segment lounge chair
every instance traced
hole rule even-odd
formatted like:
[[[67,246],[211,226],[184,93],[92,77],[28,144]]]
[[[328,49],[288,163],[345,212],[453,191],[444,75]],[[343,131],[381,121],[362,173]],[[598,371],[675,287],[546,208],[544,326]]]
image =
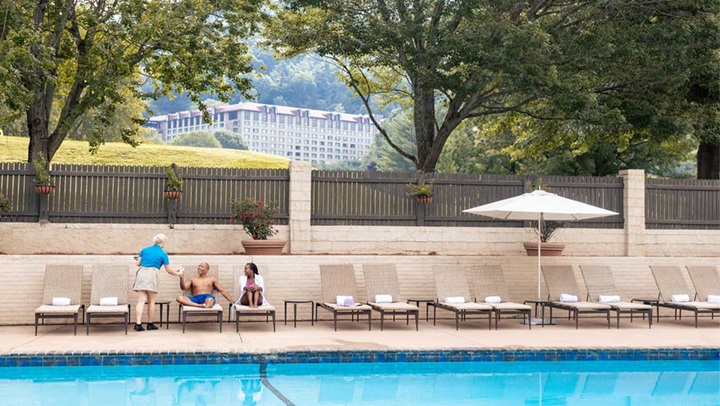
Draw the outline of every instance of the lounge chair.
[[[433,307],[433,325],[436,325],[436,318],[437,308],[449,311],[455,314],[456,331],[459,329],[459,321],[461,317],[464,321],[467,315],[475,314],[488,315],[489,329],[492,329],[493,307],[485,304],[475,303],[471,297],[466,276],[463,269],[449,268],[439,268],[434,270],[434,276],[436,288],[437,298],[435,303],[430,303]]]
[[[271,305],[265,301],[261,306],[254,308],[236,303],[230,303],[230,315],[233,315],[233,306],[234,308],[236,332],[239,332],[239,320],[240,316],[266,316],[266,322],[269,322],[269,318],[272,317],[272,321],[273,331],[276,332],[276,309]],[[242,288],[239,283],[241,277],[244,273],[244,265],[238,265],[234,267],[234,274],[233,278],[234,291],[233,298],[237,298],[239,300],[242,292]],[[267,290],[267,267],[262,265],[258,266],[259,273],[263,276],[264,285]]]
[[[405,315],[408,325],[410,316],[414,314],[416,325],[416,332],[419,328],[419,307],[408,303],[403,299],[400,293],[399,284],[396,268],[394,264],[363,264],[362,266],[366,287],[367,297],[369,306],[374,310],[380,313],[380,326],[382,332],[384,325],[384,319],[385,313],[391,313],[394,321],[396,314]],[[384,296],[391,301],[389,302],[378,303],[378,296]]]
[[[83,269],[83,265],[48,264],[45,268],[43,296],[42,305],[35,310],[35,334],[37,337],[39,320],[45,324],[45,319],[56,318],[73,318],[74,333],[76,336],[77,330],[77,322],[79,313],[82,308],[83,312],[83,323],[85,314],[85,305],[81,303]],[[67,301],[63,299],[69,299],[69,304],[60,304]],[[59,305],[53,305],[54,300]]]
[[[215,304],[210,308],[179,305],[179,322],[182,322],[183,328],[183,332],[185,334],[187,318],[190,317],[194,317],[215,316],[219,325],[219,330],[222,334],[223,311],[223,307],[217,303],[218,295],[216,291],[212,291],[216,299]],[[198,276],[196,267],[192,266],[184,266],[187,280]],[[217,265],[210,265],[210,269],[206,275],[210,277],[213,276],[217,277],[218,274]],[[191,296],[192,294],[191,290],[183,290],[183,296]],[[187,270],[192,269],[192,271]]]
[[[720,296],[720,272],[716,266],[688,266],[687,269],[696,291],[695,300],[702,302],[708,302],[708,296]]]
[[[353,264],[334,264],[332,265],[320,265],[321,281],[323,296],[323,301],[315,304],[316,308],[315,313],[317,318],[317,311],[320,307],[333,313],[334,330],[337,331],[337,318],[338,314],[350,314],[353,321],[356,314],[359,321],[360,315],[366,314],[368,318],[368,326],[371,331],[371,317],[372,309],[369,305],[365,304],[356,303],[352,306],[337,305],[337,300],[339,296],[351,297],[353,301],[358,300],[354,270]]]
[[[505,282],[502,267],[498,265],[489,265],[473,268],[473,278],[474,292],[476,300],[479,303],[491,306],[495,312],[496,330],[502,314],[519,314],[523,316],[523,322],[527,316],[527,325],[531,330],[531,315],[532,307],[527,305],[506,301],[509,296]],[[490,303],[485,300],[491,297],[501,300],[498,302],[494,302]]]
[[[680,266],[651,266],[651,270],[659,290],[659,298],[658,306],[673,309],[682,319],[682,310],[693,311],[695,318],[695,326],[697,329],[698,323],[698,315],[701,313],[708,313],[714,316],[714,313],[720,312],[720,303],[712,303],[696,301],[690,301],[695,297],[687,286]],[[678,296],[687,295],[687,302]]]
[[[580,267],[588,292],[588,300],[594,302],[601,302],[600,296],[618,296],[618,290],[615,284],[611,268],[608,266],[591,266],[581,265]],[[615,301],[608,303],[603,303],[610,306],[615,313],[616,311],[617,328],[620,328],[620,319],[621,313],[628,312],[632,323],[634,313],[642,313],[648,316],[649,329],[652,327],[652,306],[644,304],[624,301]]]
[[[91,302],[86,313],[86,334],[89,334],[90,326],[92,318],[113,318],[122,317],[124,322],[125,334],[127,334],[127,329],[130,313],[130,305],[128,302],[128,284],[129,280],[128,273],[128,266],[122,265],[97,265],[93,267],[92,275]]]
[[[592,303],[585,301],[580,301],[580,291],[571,265],[560,265],[554,266],[542,265],[542,272],[549,294],[550,318],[552,322],[552,313],[554,308],[564,310],[571,312],[575,319],[576,329],[579,327],[579,316],[582,314],[605,314],[607,320],[608,328],[610,328],[610,312],[612,308],[606,304]],[[577,301],[561,301],[564,295],[574,296]]]

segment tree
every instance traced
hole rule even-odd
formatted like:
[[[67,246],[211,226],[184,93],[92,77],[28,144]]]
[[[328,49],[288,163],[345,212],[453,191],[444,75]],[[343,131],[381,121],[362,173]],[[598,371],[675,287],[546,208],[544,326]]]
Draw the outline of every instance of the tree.
[[[251,70],[245,39],[255,32],[257,24],[263,20],[261,0],[244,0],[220,2],[206,0],[154,1],[77,2],[58,0],[17,0],[3,5],[3,29],[0,33],[0,102],[14,111],[26,113],[29,137],[28,160],[39,155],[50,161],[81,115],[92,109],[121,104],[126,100],[126,92],[138,92],[137,86],[129,80],[141,74],[154,85],[152,91],[138,96],[154,98],[172,92],[186,92],[192,101],[203,107],[198,95],[212,91],[222,100],[227,101],[234,90],[246,95],[251,84],[247,75]],[[51,125],[51,111],[57,102],[60,112],[56,126]],[[92,138],[91,147],[101,141]]]
[[[214,135],[208,132],[200,131],[190,132],[182,134],[172,141],[172,145],[181,146],[187,146],[209,148],[221,148],[221,145]]]
[[[712,18],[717,19],[717,0],[701,2],[674,0],[659,2],[639,2],[632,0],[601,2],[467,0],[463,1],[429,0],[398,1],[368,0],[351,2],[336,0],[288,0],[265,36],[288,57],[312,51],[337,63],[347,84],[362,100],[372,116],[371,99],[402,103],[413,108],[416,153],[405,149],[395,143],[376,119],[375,124],[388,144],[400,154],[413,162],[417,170],[433,171],[452,132],[466,119],[515,112],[549,120],[564,120],[568,111],[590,112],[593,106],[601,108],[592,118],[594,122],[611,118],[615,124],[623,121],[621,109],[612,108],[610,100],[629,91],[639,95],[650,90],[663,94],[674,87],[658,85],[665,79],[676,85],[686,78],[697,53],[717,51],[718,43]],[[435,114],[438,104],[446,110],[438,121]],[[548,111],[542,109],[547,105],[560,110]],[[608,102],[598,103],[604,97]]]
[[[244,137],[239,133],[232,132],[227,130],[219,130],[213,132],[214,137],[218,140],[222,148],[241,150],[249,150],[248,144]]]

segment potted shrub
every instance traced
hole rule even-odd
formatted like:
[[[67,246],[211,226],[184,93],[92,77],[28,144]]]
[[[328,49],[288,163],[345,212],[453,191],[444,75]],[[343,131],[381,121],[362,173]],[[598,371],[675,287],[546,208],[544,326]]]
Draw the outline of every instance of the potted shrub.
[[[268,240],[280,231],[274,227],[278,210],[277,205],[250,198],[245,199],[236,199],[231,202],[232,218],[229,220],[242,225],[244,230],[251,238],[251,240],[243,240],[242,244],[247,255],[280,255],[285,245],[285,241],[275,240]]]
[[[35,188],[36,192],[41,194],[48,195],[52,193],[55,189],[54,182],[49,172],[48,168],[48,164],[45,158],[40,154],[38,154],[38,158],[32,162],[36,173],[35,180]]]
[[[565,247],[565,244],[559,243],[554,243],[550,242],[555,233],[560,229],[566,226],[567,222],[563,221],[543,221],[542,230],[540,236],[542,256],[561,256],[562,252]],[[528,256],[538,256],[538,245],[536,240],[523,243],[525,249]],[[536,236],[538,232],[537,222],[531,222],[531,227]]]
[[[0,213],[6,213],[10,211],[11,209],[11,204],[10,200],[5,194],[1,193],[0,194]]]
[[[406,185],[410,190],[407,195],[415,195],[419,203],[424,204],[428,204],[432,203],[433,198],[433,194],[431,192],[432,187],[432,183],[422,185],[418,185],[410,183]]]
[[[172,164],[166,168],[167,178],[166,187],[164,193],[164,197],[168,199],[179,199],[182,195],[182,188],[183,182],[177,174],[176,169],[176,165]]]

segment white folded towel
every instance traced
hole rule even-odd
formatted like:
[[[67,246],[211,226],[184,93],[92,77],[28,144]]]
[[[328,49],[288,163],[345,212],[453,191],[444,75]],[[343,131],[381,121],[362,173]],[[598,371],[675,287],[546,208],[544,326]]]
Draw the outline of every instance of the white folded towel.
[[[688,302],[690,301],[689,295],[687,294],[673,294],[675,295],[671,295],[671,301],[675,303],[679,303]]]
[[[620,296],[616,295],[599,295],[597,300],[601,303],[616,303],[621,301],[621,300]]]
[[[574,295],[568,294],[561,294],[560,297],[560,302],[566,302],[570,303],[574,302],[578,302],[578,297]]]
[[[52,299],[52,305],[55,306],[67,306],[71,305],[71,299],[69,298],[59,297],[55,297],[53,298]]]
[[[707,302],[712,303],[720,303],[720,295],[710,295],[710,293],[707,297]]]
[[[118,298],[116,297],[102,297],[104,298],[100,298],[99,305],[102,306],[117,306],[118,304]]]
[[[501,303],[502,301],[500,296],[489,296],[485,298],[485,303]]]
[[[357,306],[352,296],[342,296],[340,295],[336,297],[336,305],[341,306],[349,307],[353,306]]]
[[[463,304],[466,302],[465,301],[464,297],[446,297],[444,300],[445,303],[452,304]]]
[[[393,301],[393,299],[391,295],[375,295],[375,303],[392,303]]]

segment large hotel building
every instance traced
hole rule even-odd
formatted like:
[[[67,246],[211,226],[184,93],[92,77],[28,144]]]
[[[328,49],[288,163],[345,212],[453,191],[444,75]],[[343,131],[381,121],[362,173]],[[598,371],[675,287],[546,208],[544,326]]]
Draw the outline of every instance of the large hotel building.
[[[164,141],[168,142],[173,140],[181,134],[196,131],[209,131],[223,129],[242,134],[248,143],[251,151],[266,153],[309,162],[316,164],[330,163],[347,160],[359,160],[368,150],[377,131],[369,116],[348,114],[246,102],[232,105],[214,107],[209,109],[213,124],[204,124],[200,110],[186,111],[151,118],[146,126],[157,129]]]

